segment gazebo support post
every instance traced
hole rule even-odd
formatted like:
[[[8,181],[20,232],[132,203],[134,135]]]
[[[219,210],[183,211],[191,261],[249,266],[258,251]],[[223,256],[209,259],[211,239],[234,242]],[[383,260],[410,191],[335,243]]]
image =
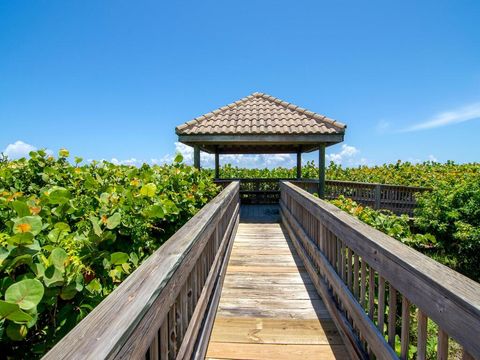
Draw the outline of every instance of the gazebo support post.
[[[323,199],[325,196],[325,144],[320,144],[319,149],[319,187],[318,192],[319,198]]]
[[[300,147],[297,151],[297,179],[301,179],[302,173],[301,153],[301,150]]]
[[[219,179],[219,153],[218,146],[216,146],[215,151],[215,179]]]
[[[195,145],[194,148],[194,167],[195,167],[200,170],[200,147],[197,145]]]

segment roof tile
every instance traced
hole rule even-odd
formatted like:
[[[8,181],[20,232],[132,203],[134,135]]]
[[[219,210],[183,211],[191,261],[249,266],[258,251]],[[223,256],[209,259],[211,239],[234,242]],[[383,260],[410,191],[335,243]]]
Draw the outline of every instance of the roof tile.
[[[248,135],[253,134],[318,134],[343,133],[346,126],[341,123],[322,115],[310,111],[266,94],[260,93],[253,94],[233,103],[227,105],[185,123],[176,128],[177,134],[244,134]]]

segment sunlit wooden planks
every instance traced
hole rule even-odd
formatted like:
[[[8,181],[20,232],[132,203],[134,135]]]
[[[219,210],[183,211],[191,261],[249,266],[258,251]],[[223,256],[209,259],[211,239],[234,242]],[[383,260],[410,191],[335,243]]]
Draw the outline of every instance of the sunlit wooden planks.
[[[229,262],[220,300],[207,352],[207,359],[308,359],[312,358],[333,359],[346,359],[348,356],[340,336],[323,302],[319,297],[300,259],[296,253],[291,242],[282,230],[280,224],[253,224],[241,223],[238,228]]]

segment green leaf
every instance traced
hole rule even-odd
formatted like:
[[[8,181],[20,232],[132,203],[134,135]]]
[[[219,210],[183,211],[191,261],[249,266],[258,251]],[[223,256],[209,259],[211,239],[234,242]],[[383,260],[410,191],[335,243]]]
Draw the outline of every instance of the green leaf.
[[[13,201],[12,206],[17,213],[18,216],[21,217],[29,216],[30,215],[30,211],[28,206],[25,202],[16,200],[17,201]]]
[[[109,229],[113,229],[117,227],[120,223],[121,221],[121,216],[118,212],[114,214],[107,219],[106,227]]]
[[[0,247],[0,267],[2,267],[4,263],[4,262],[8,257],[10,254],[10,250],[9,250],[4,247]]]
[[[130,252],[130,260],[136,268],[138,265],[139,259],[136,253],[132,252],[131,254]]]
[[[0,301],[0,317],[3,318],[7,318],[13,313],[20,310],[20,308],[17,304],[8,302],[1,300]]]
[[[177,164],[182,162],[183,160],[183,155],[181,153],[177,153],[174,159],[174,162],[177,163]]]
[[[28,279],[15,283],[9,287],[6,291],[5,296],[5,301],[12,302],[18,304],[21,309],[28,310],[35,308],[41,300],[43,296],[44,292],[44,288],[42,284],[39,280],[35,279]]]
[[[112,253],[110,257],[110,261],[112,265],[120,265],[124,263],[128,262],[129,257],[128,254],[121,252],[114,252],[116,253]]]
[[[163,219],[165,216],[165,212],[162,205],[161,205],[155,204],[157,205],[152,205],[147,208],[145,212],[145,215],[149,218],[158,218]]]
[[[5,302],[7,301],[0,300],[0,317],[5,318],[11,321],[22,323],[27,323],[32,320],[32,316],[22,311],[18,305],[13,303]]]
[[[69,151],[67,149],[63,148],[61,149],[60,149],[58,154],[59,156],[60,157],[65,158],[69,156]]]
[[[7,241],[9,245],[14,246],[19,246],[30,245],[34,243],[33,237],[34,239],[34,237],[33,233],[29,232],[25,232],[27,233],[18,233],[10,237]]]
[[[63,285],[64,281],[63,273],[62,273],[59,269],[52,265],[47,268],[44,273],[44,278],[43,280],[46,286],[50,288]]]
[[[76,284],[77,283],[72,283],[61,289],[60,296],[63,300],[70,300],[74,298],[77,293]]]
[[[67,202],[71,197],[70,193],[66,188],[56,186],[51,188],[48,192],[48,198],[50,203],[55,204],[63,204]]]
[[[22,341],[26,336],[28,332],[27,326],[19,324],[11,323],[7,326],[6,331],[6,333],[9,338],[14,341]]]
[[[95,278],[86,285],[85,287],[90,293],[95,294],[99,294],[102,290],[102,286],[98,279]]]
[[[102,231],[99,224],[99,220],[96,218],[92,216],[91,218],[90,216],[90,220],[92,224],[94,232],[97,236],[101,236],[102,232]]]
[[[140,193],[141,195],[149,197],[153,197],[155,195],[156,191],[157,188],[155,184],[151,183],[149,183],[147,184],[142,186]]]
[[[68,234],[68,232],[62,229],[58,228],[54,228],[49,232],[48,237],[49,240],[54,243],[57,243],[64,239]]]
[[[51,253],[49,257],[49,259],[50,263],[54,265],[55,267],[61,271],[64,271],[64,264],[67,258],[68,258],[68,253],[67,255],[66,251],[61,248],[54,248]]]
[[[23,216],[25,217],[19,218],[14,220],[13,231],[15,233],[24,233],[31,232],[33,235],[37,235],[42,229],[42,222],[40,217],[38,216]]]

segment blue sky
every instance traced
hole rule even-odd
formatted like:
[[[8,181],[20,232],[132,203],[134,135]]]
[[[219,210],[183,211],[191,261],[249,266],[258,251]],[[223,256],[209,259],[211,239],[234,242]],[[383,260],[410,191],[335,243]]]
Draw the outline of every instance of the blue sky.
[[[349,124],[345,143],[328,149],[329,159],[348,165],[394,162],[398,159],[414,161],[433,159],[440,161],[474,162],[480,159],[480,24],[480,3],[476,1],[209,1],[38,1],[0,1],[0,149],[14,156],[31,147],[58,150],[61,146],[86,159],[116,159],[120,161],[158,161],[168,159],[176,150],[175,126],[254,92],[264,92]],[[288,157],[262,158],[256,164],[290,164]]]

